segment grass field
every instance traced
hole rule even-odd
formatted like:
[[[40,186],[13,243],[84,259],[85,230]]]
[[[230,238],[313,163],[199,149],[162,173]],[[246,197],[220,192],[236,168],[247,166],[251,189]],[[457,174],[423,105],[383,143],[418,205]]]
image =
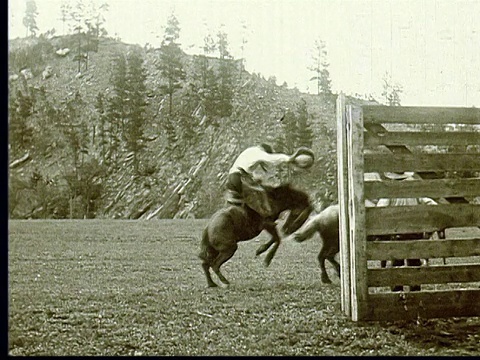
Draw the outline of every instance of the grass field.
[[[153,221],[85,220],[81,221],[9,221],[9,354],[14,355],[480,355],[480,318],[442,319],[388,323],[353,323],[340,310],[340,282],[328,263],[327,267],[333,285],[321,285],[316,257],[321,241],[316,238],[301,244],[284,241],[269,268],[263,267],[263,257],[255,257],[255,249],[268,238],[264,233],[254,240],[240,244],[238,251],[223,267],[223,273],[233,283],[228,287],[208,288],[197,257],[201,231],[207,220],[158,220]]]

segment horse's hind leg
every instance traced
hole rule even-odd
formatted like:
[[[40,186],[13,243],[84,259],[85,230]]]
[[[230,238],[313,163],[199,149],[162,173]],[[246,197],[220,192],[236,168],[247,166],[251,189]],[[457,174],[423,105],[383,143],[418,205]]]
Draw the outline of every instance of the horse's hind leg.
[[[333,265],[338,276],[340,279],[340,264],[335,260],[334,256],[333,256],[326,257],[332,265]]]
[[[328,249],[324,251],[324,258],[326,258],[333,266],[338,276],[339,278],[340,276],[340,264],[336,261],[335,256],[339,251],[339,250],[338,246],[332,246],[332,242],[338,243],[338,238],[335,238],[335,240],[326,242],[331,245],[329,246],[323,247]]]
[[[326,271],[325,264],[325,258],[319,255],[318,258],[319,263],[321,271],[321,279],[322,283],[329,284],[331,283],[331,281]]]
[[[326,284],[330,284],[331,282],[327,273],[325,265],[326,254],[325,253],[324,248],[322,248],[318,256],[318,259],[321,272],[321,279],[322,283]]]
[[[220,271],[220,267],[233,256],[237,249],[237,245],[235,242],[235,244],[228,248],[222,251],[220,251],[216,258],[211,266],[213,271],[217,274],[218,278],[225,284],[230,284],[229,282],[223,275]]]
[[[208,236],[204,231],[199,257],[202,261],[202,267],[206,277],[207,281],[208,287],[214,287],[218,286],[212,279],[210,272],[210,268],[213,261],[216,257],[218,255],[218,251],[213,248],[213,247],[209,245],[208,240]]]
[[[209,270],[210,266],[206,261],[203,261],[202,263],[202,267],[204,271],[207,280],[208,286],[209,287],[217,287],[218,285],[212,280],[211,275]]]

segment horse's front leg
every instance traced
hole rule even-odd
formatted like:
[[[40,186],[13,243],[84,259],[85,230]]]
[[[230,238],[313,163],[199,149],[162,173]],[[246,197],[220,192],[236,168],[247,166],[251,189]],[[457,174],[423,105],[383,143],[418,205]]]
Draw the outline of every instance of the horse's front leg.
[[[270,240],[266,243],[258,247],[257,251],[256,252],[256,256],[258,256],[266,251],[277,241],[275,238],[275,234],[278,236],[278,233],[276,229],[276,223],[272,220],[266,220],[263,222],[263,226],[262,230],[264,229],[268,231],[272,236]],[[269,228],[271,229],[273,228],[274,230],[268,230]],[[272,225],[269,227],[270,223]],[[276,233],[274,234],[272,231]]]
[[[282,228],[283,232],[287,235],[291,234],[300,228],[305,222],[308,218],[313,209],[311,206],[308,206],[299,211],[297,210],[291,211],[286,220]]]
[[[267,243],[262,245],[258,248],[256,252],[256,256],[258,256],[263,253],[270,248],[271,245],[275,243],[276,240],[272,237]]]
[[[269,266],[272,260],[275,255],[278,248],[280,244],[280,237],[276,228],[276,225],[273,221],[272,223],[268,222],[269,223],[265,223],[264,228],[266,230],[272,235],[272,239],[266,245],[271,246],[269,245],[274,244],[272,248],[267,254],[264,261],[265,266]]]

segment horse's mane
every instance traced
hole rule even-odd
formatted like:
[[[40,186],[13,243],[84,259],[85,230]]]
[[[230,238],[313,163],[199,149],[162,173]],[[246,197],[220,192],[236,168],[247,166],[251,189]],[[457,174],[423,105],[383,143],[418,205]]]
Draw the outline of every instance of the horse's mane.
[[[277,187],[265,186],[264,187],[268,193],[271,198],[298,204],[304,203],[309,203],[309,197],[307,193],[294,187],[290,184],[284,184]]]

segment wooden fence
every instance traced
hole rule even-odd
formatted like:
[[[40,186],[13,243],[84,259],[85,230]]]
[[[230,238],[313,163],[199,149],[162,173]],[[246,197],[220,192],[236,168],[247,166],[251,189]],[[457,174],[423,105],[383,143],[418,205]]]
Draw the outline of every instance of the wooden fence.
[[[340,255],[343,311],[354,320],[386,320],[445,317],[480,316],[480,177],[480,109],[469,108],[360,106],[346,105],[342,93],[337,100],[337,133],[338,181],[340,212]],[[366,206],[366,199],[374,202],[380,198],[399,198],[430,197],[439,204],[431,206],[425,205],[389,207]],[[412,258],[429,259],[421,266],[380,267],[380,261]],[[396,234],[426,233],[445,230],[447,237],[435,236],[431,239],[393,240]],[[405,172],[414,172],[415,179],[411,181],[391,181],[382,176],[386,172]],[[408,284],[422,284],[421,291],[408,291]],[[392,292],[391,286],[405,284],[404,291]],[[452,236],[459,227],[465,230],[463,238]]]

